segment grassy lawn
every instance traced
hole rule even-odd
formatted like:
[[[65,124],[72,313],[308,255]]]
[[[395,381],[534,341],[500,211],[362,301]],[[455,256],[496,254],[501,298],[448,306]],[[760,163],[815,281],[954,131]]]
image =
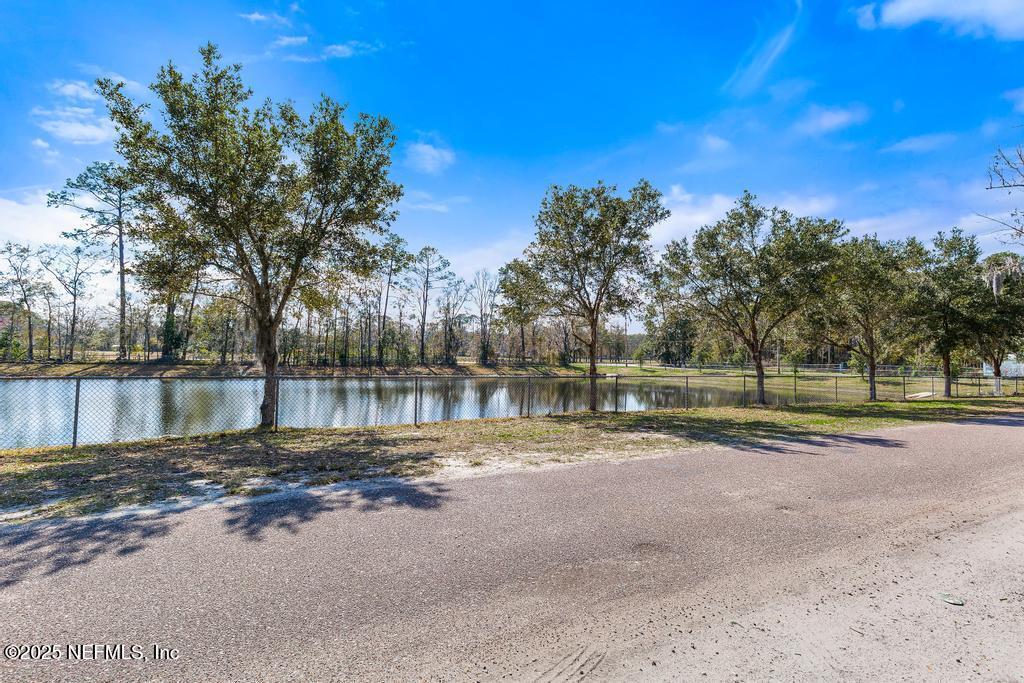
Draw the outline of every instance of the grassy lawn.
[[[101,446],[0,451],[0,510],[33,505],[33,517],[58,517],[101,511],[124,505],[145,503],[200,493],[209,481],[231,494],[256,495],[272,492],[285,482],[313,485],[385,476],[419,477],[447,468],[473,468],[488,465],[537,466],[545,463],[628,457],[713,444],[752,446],[772,441],[791,441],[889,426],[964,419],[1024,409],[1024,398],[987,399],[841,405],[810,405],[776,408],[727,408],[626,413],[580,413],[548,417],[477,420],[375,428],[313,429],[284,429],[276,433],[252,431]]]

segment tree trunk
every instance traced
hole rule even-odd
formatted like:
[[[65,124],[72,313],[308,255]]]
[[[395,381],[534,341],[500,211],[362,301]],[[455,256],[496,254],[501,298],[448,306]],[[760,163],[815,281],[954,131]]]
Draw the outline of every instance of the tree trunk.
[[[274,427],[277,402],[277,392],[278,350],[276,337],[277,325],[268,317],[256,319],[256,343],[257,357],[265,376],[264,383],[264,393],[260,408],[260,428],[266,429]]]
[[[524,367],[527,363],[527,359],[525,340],[525,324],[520,324],[521,357]]]
[[[943,396],[946,398],[952,398],[951,358],[949,351],[942,354],[942,359],[944,382]]]
[[[67,360],[74,362],[74,353],[77,329],[77,295],[73,295],[72,300],[72,310],[69,331]]]
[[[172,361],[174,352],[175,322],[176,298],[172,297],[166,305],[163,329],[161,355],[161,361],[168,362]]]
[[[227,363],[227,357],[229,338],[230,318],[225,315],[220,360],[220,364],[223,365]]]
[[[756,403],[760,405],[766,405],[765,384],[765,370],[762,355],[759,349],[756,353],[751,349],[756,376]]]
[[[589,385],[589,410],[593,411],[597,411],[597,355],[599,343],[598,341],[597,322],[596,316],[590,324],[589,356],[590,354],[589,371],[590,376]]]
[[[877,400],[876,372],[877,368],[877,362],[875,357],[872,355],[868,357],[868,372],[869,394],[869,400],[873,401]]]
[[[117,230],[119,269],[119,334],[118,361],[126,360],[127,354],[126,331],[126,285],[125,262],[124,233],[122,216],[120,206],[118,212],[118,226]]]
[[[993,362],[994,386],[994,395],[998,396],[1002,396],[1002,386],[1001,363]]]
[[[26,299],[26,308],[28,321],[27,324],[28,339],[27,358],[30,362],[34,360],[34,348],[33,329],[32,310],[28,305]]]

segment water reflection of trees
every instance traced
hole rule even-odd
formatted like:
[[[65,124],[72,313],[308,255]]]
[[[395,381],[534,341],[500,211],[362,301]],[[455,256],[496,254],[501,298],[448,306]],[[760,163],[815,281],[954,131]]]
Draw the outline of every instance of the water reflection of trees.
[[[417,409],[420,422],[585,411],[588,401],[588,379],[573,377],[517,377],[483,378],[433,377],[411,378],[281,378],[279,424],[292,427],[327,427],[411,424]],[[79,438],[84,443],[150,438],[166,434],[193,434],[252,427],[257,423],[260,379],[219,379],[125,378],[121,379],[82,379]],[[0,447],[26,447],[70,443],[74,409],[74,380],[0,380],[0,410],[5,417],[0,427]],[[618,408],[623,411],[692,407],[741,406],[753,400],[753,378],[747,378],[745,392],[742,376],[692,376],[688,378],[618,378]],[[867,385],[858,377],[797,376],[796,401],[801,403],[863,400]],[[766,397],[771,404],[790,404],[794,402],[793,375],[767,376]],[[598,405],[603,411],[616,408],[615,380],[605,379],[598,381]],[[894,379],[884,395],[902,398],[902,379]],[[927,382],[908,381],[908,392],[928,389]]]

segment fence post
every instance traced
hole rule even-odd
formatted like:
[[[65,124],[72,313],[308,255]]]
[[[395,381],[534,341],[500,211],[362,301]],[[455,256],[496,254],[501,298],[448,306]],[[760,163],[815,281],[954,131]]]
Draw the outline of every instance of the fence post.
[[[274,382],[274,431],[278,431],[279,419],[280,389],[280,377],[275,375]]]
[[[835,378],[835,402],[839,404],[839,392],[838,381],[839,377],[837,375]]]
[[[903,401],[907,401],[906,386],[906,375],[904,374],[902,378],[903,382]]]
[[[617,373],[614,377],[614,412],[618,413],[619,409],[619,377]]]
[[[688,375],[684,379],[684,409],[688,409]]]
[[[746,392],[746,376],[744,371],[742,378],[742,404],[744,407],[747,405]]]
[[[528,418],[532,416],[532,377],[528,375],[527,380],[527,416]]]
[[[933,374],[930,379],[931,379],[931,394],[932,394],[931,398],[934,398],[935,390],[935,378]]]
[[[794,383],[793,402],[795,406],[798,402],[798,398],[797,387],[798,376],[794,367]]]
[[[977,378],[978,396],[982,396],[982,392],[981,379],[980,377]]]
[[[81,379],[76,377],[73,423],[72,448],[77,448],[79,420],[80,392]]]
[[[419,396],[420,390],[420,379],[417,375],[414,379],[414,426],[418,427],[419,422],[418,417]]]

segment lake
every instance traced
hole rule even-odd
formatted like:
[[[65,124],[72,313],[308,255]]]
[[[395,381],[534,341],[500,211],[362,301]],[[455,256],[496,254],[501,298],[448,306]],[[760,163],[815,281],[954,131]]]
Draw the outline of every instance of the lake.
[[[279,423],[283,427],[328,427],[408,424],[432,421],[567,413],[587,409],[588,378],[556,377],[420,377],[416,398],[414,377],[348,378],[281,377]],[[82,378],[80,391],[78,443],[84,444],[136,440],[167,435],[189,435],[254,427],[257,423],[263,380],[258,378]],[[72,440],[76,380],[64,378],[26,379],[0,378],[0,449],[70,444]],[[742,406],[753,400],[754,377],[697,375],[689,377],[619,377],[598,379],[599,409],[628,411],[664,408]],[[796,381],[795,399],[799,402],[861,401],[867,397],[867,384],[857,376],[834,377],[802,375]],[[794,375],[769,375],[766,385],[768,403],[781,404],[794,402]],[[901,378],[885,378],[880,397],[899,398],[902,394]],[[927,378],[912,379],[914,390],[927,390]]]

